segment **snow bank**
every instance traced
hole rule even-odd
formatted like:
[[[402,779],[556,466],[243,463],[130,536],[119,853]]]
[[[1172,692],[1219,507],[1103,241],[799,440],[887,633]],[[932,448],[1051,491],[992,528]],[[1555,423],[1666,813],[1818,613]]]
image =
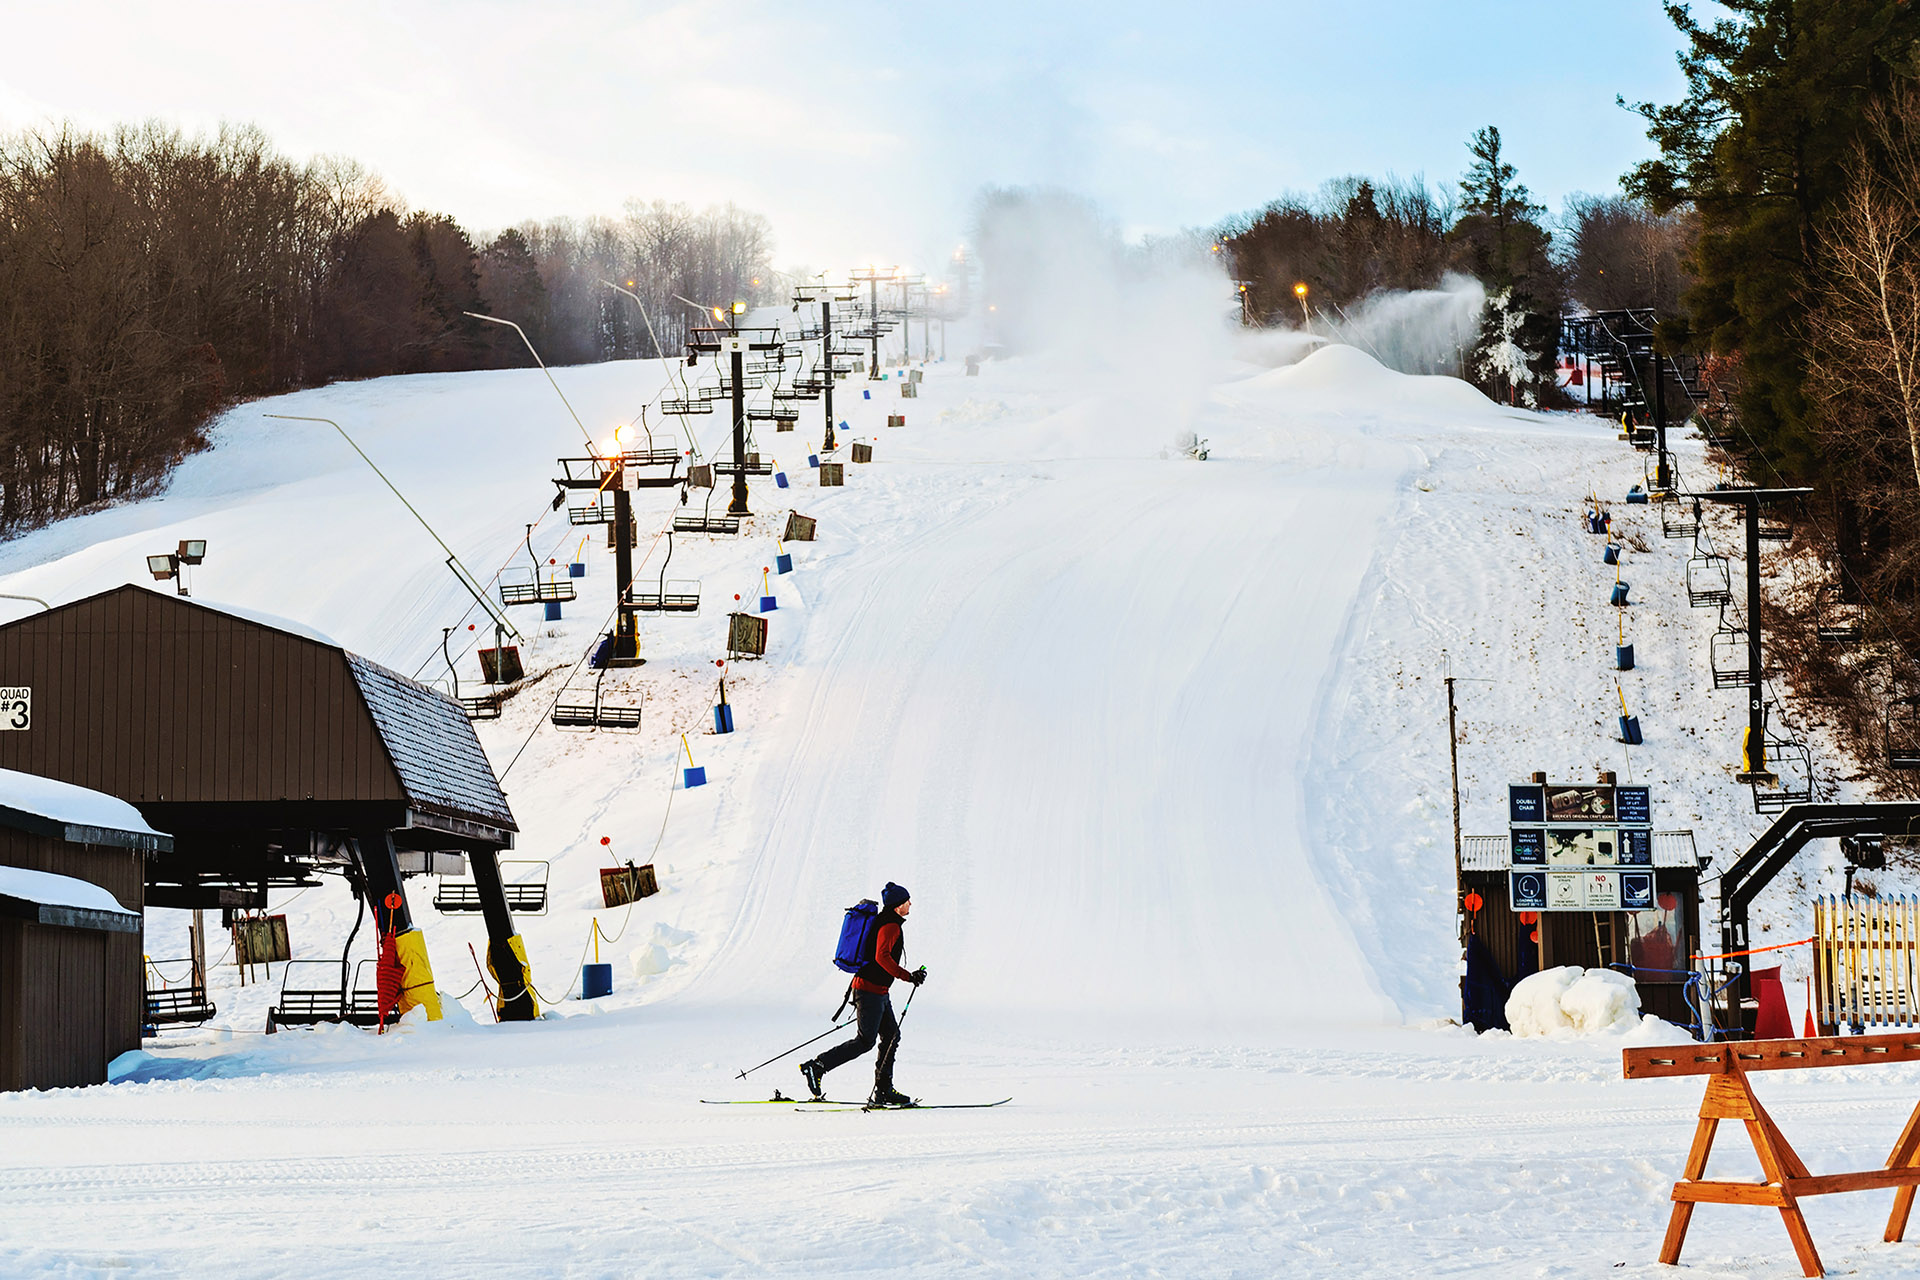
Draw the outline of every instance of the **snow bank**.
[[[113,796],[65,782],[8,769],[0,769],[0,806],[64,823],[155,836],[162,834],[150,828],[133,806]]]
[[[1686,1034],[1657,1018],[1641,1015],[1638,993],[1632,978],[1613,970],[1561,966],[1523,978],[1512,990],[1505,1012],[1513,1034],[1518,1037],[1541,1036],[1563,1038],[1585,1035],[1640,1033],[1643,1039],[1665,1028],[1685,1040]],[[1649,1043],[1667,1042],[1665,1035]]]
[[[1359,348],[1335,343],[1320,347],[1294,364],[1249,378],[1245,386],[1353,400],[1375,410],[1392,407],[1427,413],[1487,416],[1506,412],[1471,385],[1456,378],[1433,375],[1411,375],[1395,372]]]

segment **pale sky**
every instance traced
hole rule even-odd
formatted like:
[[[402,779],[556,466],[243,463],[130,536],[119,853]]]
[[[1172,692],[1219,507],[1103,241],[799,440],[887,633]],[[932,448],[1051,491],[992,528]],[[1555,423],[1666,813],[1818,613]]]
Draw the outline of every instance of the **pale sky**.
[[[937,269],[964,236],[971,198],[983,184],[1056,183],[1095,198],[1134,235],[1203,225],[1345,173],[1416,175],[1452,186],[1467,163],[1466,138],[1484,124],[1498,125],[1521,180],[1556,213],[1567,193],[1613,191],[1623,170],[1652,153],[1637,118],[1613,105],[1615,97],[1677,99],[1676,36],[1653,0],[1376,0],[1193,4],[976,0],[970,3],[614,3],[609,0],[304,0],[0,3],[0,129],[68,119],[91,128],[156,116],[196,131],[230,120],[259,124],[287,155],[347,154],[372,167],[413,206],[449,213],[477,235],[529,218],[617,213],[627,198],[736,203],[768,216],[776,232],[776,265],[840,269],[860,262]]]

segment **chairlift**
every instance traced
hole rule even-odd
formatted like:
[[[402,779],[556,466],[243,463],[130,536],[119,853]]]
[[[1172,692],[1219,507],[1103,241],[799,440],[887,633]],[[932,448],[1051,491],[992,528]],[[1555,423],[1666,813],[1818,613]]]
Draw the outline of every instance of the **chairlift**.
[[[1679,502],[1661,504],[1661,520],[1663,536],[1670,539],[1698,537],[1701,526],[1701,504],[1699,499],[1693,499],[1690,510]]]
[[[670,526],[671,532],[722,535],[736,535],[740,532],[741,518],[733,515],[714,515],[710,509],[717,489],[710,483],[705,486],[707,493],[702,512],[698,514],[687,512],[676,514]],[[709,469],[705,466],[696,466],[690,470],[696,474]],[[690,485],[698,480],[697,474],[689,480]]]
[[[1712,675],[1712,686],[1717,689],[1746,687],[1750,682],[1750,662],[1748,634],[1744,628],[1735,627],[1727,618],[1723,608],[1719,625],[1710,640],[1710,663]]]
[[[1766,758],[1769,767],[1777,777],[1777,782],[1770,786],[1757,781],[1750,784],[1755,812],[1763,814],[1782,812],[1793,805],[1811,803],[1815,790],[1810,747],[1794,738],[1776,737],[1770,732],[1765,737]]]
[[[513,606],[573,601],[576,597],[575,586],[570,577],[550,576],[546,580],[541,579],[537,571],[512,570],[504,571],[499,586],[502,605]],[[516,575],[515,581],[507,581],[505,575],[509,571]],[[528,574],[528,580],[519,580],[518,574]]]
[[[1851,645],[1860,642],[1864,631],[1864,609],[1861,604],[1844,602],[1836,588],[1826,585],[1815,595],[1815,638],[1824,643],[1839,645]]]
[[[448,650],[448,640],[453,628],[443,628],[442,653],[448,667],[448,676],[443,680],[434,681],[432,686],[440,690],[459,704],[469,720],[496,719],[500,717],[503,699],[498,691],[473,696],[463,695],[460,690],[457,670]]]
[[[629,587],[624,602],[627,606],[638,610],[651,612],[697,614],[700,606],[701,584],[699,580],[668,580],[665,575],[674,551],[672,530],[667,533],[667,549],[656,578],[655,589],[651,592],[641,591],[636,584]]]
[[[773,474],[773,466],[771,461],[762,461],[759,453],[746,453],[744,462],[717,461],[712,464],[713,474],[731,476],[743,473],[750,476],[767,476]]]
[[[359,1026],[378,1026],[381,1019],[377,986],[369,978],[370,959],[351,965],[344,960],[294,960],[285,963],[280,999],[268,1012],[268,1034],[283,1026],[310,1026],[327,1022],[345,1022]]]
[[[545,915],[548,911],[550,863],[542,860],[506,860],[498,863],[508,909],[516,914]],[[442,877],[433,900],[434,908],[444,914],[476,914],[483,910],[477,885],[473,881]]]
[[[715,406],[711,400],[701,399],[674,399],[662,400],[659,407],[662,414],[669,415],[684,416],[696,414],[712,414]]]
[[[636,731],[641,727],[642,705],[625,706],[607,702],[603,685],[611,666],[598,665],[590,694],[583,690],[563,688],[550,713],[550,721],[556,728],[589,730],[601,728]]]
[[[1757,536],[1759,540],[1780,543],[1790,542],[1793,535],[1793,527],[1790,522],[1763,518],[1759,521]]]
[[[191,957],[178,960],[154,961],[149,959],[146,963],[148,979],[144,989],[144,1026],[149,1029],[170,1024],[200,1024],[214,1016],[218,1009],[208,998],[203,976],[196,972]],[[168,982],[159,968],[160,964],[178,964],[186,967],[187,973],[184,983]],[[159,978],[160,985],[156,987],[151,981]]]
[[[1920,693],[1897,696],[1888,703],[1885,720],[1886,756],[1888,767],[1898,770],[1920,769]]]
[[[614,517],[610,506],[604,507],[596,502],[581,506],[568,506],[568,523],[574,526],[591,526],[611,523]]]
[[[1731,600],[1730,573],[1727,558],[1717,553],[1698,551],[1688,561],[1685,567],[1685,582],[1690,605],[1694,608],[1728,604]]]

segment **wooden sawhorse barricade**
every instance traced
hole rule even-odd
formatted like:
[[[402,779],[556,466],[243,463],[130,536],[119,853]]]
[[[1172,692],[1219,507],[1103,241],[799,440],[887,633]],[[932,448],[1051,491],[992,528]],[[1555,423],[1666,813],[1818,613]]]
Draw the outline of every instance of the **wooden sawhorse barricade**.
[[[1920,1034],[1747,1041],[1623,1050],[1623,1075],[1630,1079],[1694,1075],[1710,1076],[1683,1175],[1672,1191],[1673,1208],[1660,1254],[1661,1263],[1677,1264],[1695,1203],[1720,1203],[1778,1207],[1805,1275],[1817,1278],[1825,1273],[1799,1207],[1800,1197],[1850,1191],[1898,1188],[1883,1239],[1891,1243],[1902,1240],[1920,1181],[1920,1106],[1916,1106],[1883,1167],[1859,1172],[1812,1175],[1753,1093],[1748,1072],[1920,1061]],[[1765,1177],[1765,1182],[1709,1180],[1702,1177],[1721,1120],[1740,1120],[1745,1124]]]

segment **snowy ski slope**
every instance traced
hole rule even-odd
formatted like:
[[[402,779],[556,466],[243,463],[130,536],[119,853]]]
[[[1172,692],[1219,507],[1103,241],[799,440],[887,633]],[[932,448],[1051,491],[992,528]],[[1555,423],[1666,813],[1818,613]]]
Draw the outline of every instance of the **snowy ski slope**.
[[[1619,1082],[1618,1044],[1529,1044],[1441,1025],[1456,1012],[1441,650],[1464,677],[1468,830],[1498,830],[1505,782],[1538,767],[1566,777],[1612,767],[1654,784],[1660,825],[1691,826],[1718,853],[1759,825],[1724,777],[1738,706],[1699,678],[1707,619],[1686,610],[1676,545],[1629,556],[1641,666],[1628,683],[1648,739],[1629,759],[1610,738],[1611,575],[1574,519],[1584,492],[1622,493],[1641,467],[1604,422],[1501,410],[1458,382],[1393,375],[1348,347],[1276,371],[1220,359],[1188,373],[1088,371],[1039,361],[929,367],[921,399],[899,401],[896,382],[841,384],[849,433],[877,449],[840,490],[816,489],[802,442],[819,430],[761,436],[795,487],[754,481],[754,523],[739,540],[676,538],[666,577],[701,579],[702,615],[647,623],[647,665],[608,684],[647,703],[640,734],[558,734],[544,714],[611,609],[611,556],[589,544],[582,599],[559,624],[522,622],[530,685],[482,735],[522,826],[520,856],[551,861],[552,911],[521,921],[549,1019],[494,1027],[474,991],[440,1025],[259,1036],[272,991],[220,969],[215,1023],[162,1036],[103,1088],[0,1098],[0,1275],[1339,1275],[1648,1275],[1698,1090],[1684,1082]],[[376,380],[238,407],[161,498],[71,520],[0,547],[0,590],[67,599],[142,576],[142,556],[191,535],[211,544],[195,593],[295,619],[402,671],[438,677],[440,628],[477,619],[432,542],[329,427],[266,420],[268,412],[337,418],[482,577],[516,557],[523,524],[542,519],[555,459],[584,442],[537,371]],[[823,1029],[842,987],[826,958],[840,909],[893,878],[915,891],[907,959],[933,972],[905,1027],[900,1083],[932,1099],[1016,1098],[1002,1110],[863,1116],[700,1104],[798,1086],[789,1061],[737,1082],[734,1072]],[[1848,1159],[1875,1145],[1920,1073],[1902,1069],[1772,1088],[1783,1124]],[[789,506],[822,522],[774,590],[769,656],[729,671],[739,733],[706,732],[726,611],[757,596]],[[1794,1275],[1772,1223],[1732,1210],[1698,1214],[1688,1255],[1697,1275]],[[669,377],[652,362],[556,371],[589,429],[606,441]],[[1880,1244],[1865,1196],[1808,1211],[1830,1266],[1905,1275],[1913,1256]],[[281,901],[300,957],[337,955],[353,906],[335,883]],[[441,989],[467,991],[479,922],[434,914],[412,884]],[[664,892],[630,911],[595,911],[607,854],[657,864]],[[616,966],[613,997],[567,1000],[597,913]],[[184,955],[183,913],[149,913],[154,956]],[[531,545],[564,565],[582,534],[545,516]],[[1183,428],[1211,439],[1210,462],[1162,457]],[[669,519],[667,497],[641,494],[643,544]],[[710,786],[676,789],[683,733]],[[860,1063],[828,1078],[834,1097],[865,1091]]]

